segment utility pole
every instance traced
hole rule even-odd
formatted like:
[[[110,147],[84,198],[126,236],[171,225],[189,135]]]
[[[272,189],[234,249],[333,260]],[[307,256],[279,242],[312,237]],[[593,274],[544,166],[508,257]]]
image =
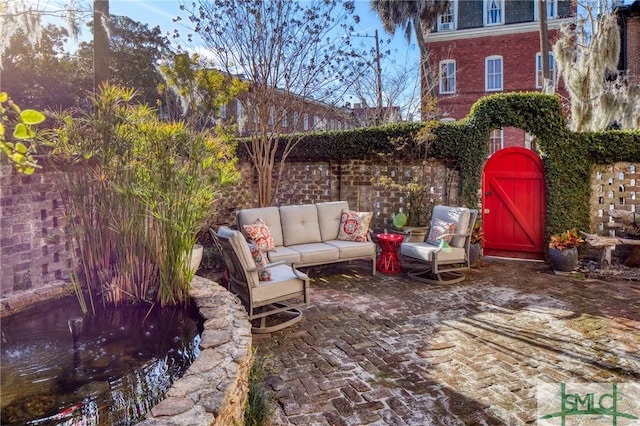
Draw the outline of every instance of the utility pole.
[[[380,56],[379,43],[378,32],[376,28],[375,33],[375,40],[376,54],[375,58],[376,64],[377,102],[376,125],[380,125],[382,121],[382,86],[381,69]]]
[[[375,67],[372,66],[367,59],[362,57],[364,59],[367,61],[367,65],[373,68],[376,76],[376,98],[377,107],[376,105],[375,125],[381,125],[383,116],[382,93],[381,58],[379,44],[378,30],[376,29],[373,36],[365,34],[366,35],[354,35],[351,37],[375,38],[375,56],[374,60],[375,64]],[[356,55],[360,57],[360,55]]]

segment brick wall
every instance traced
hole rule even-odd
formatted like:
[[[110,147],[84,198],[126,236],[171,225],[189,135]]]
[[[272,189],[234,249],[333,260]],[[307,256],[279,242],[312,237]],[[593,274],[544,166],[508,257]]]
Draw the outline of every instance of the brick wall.
[[[0,298],[16,297],[40,291],[44,288],[68,279],[69,250],[65,243],[63,232],[65,221],[62,201],[54,185],[54,172],[46,169],[38,170],[34,175],[26,176],[15,173],[11,166],[1,165],[0,170]],[[350,162],[342,164],[325,162],[288,163],[285,168],[280,193],[274,205],[304,204],[324,201],[347,200],[352,209],[375,212],[372,227],[379,230],[389,226],[394,210],[406,204],[406,196],[400,191],[391,191],[375,182],[379,176],[388,176],[399,184],[409,183],[415,177],[433,190],[435,201],[446,200],[453,204],[458,202],[456,187],[458,183],[457,174],[447,171],[444,165],[438,162],[410,165],[398,163],[383,163],[371,160]],[[235,224],[235,210],[256,206],[256,198],[251,189],[255,179],[250,164],[242,163],[239,167],[243,177],[237,187],[224,193],[214,208],[212,223]]]
[[[640,16],[633,16],[628,18],[626,25],[627,25],[627,32],[628,36],[627,41],[627,70],[630,83],[640,84]]]
[[[63,229],[65,222],[62,202],[54,185],[53,171],[39,170],[32,176],[18,175],[11,166],[1,165],[0,170],[0,248],[1,298],[14,297],[29,292],[38,292],[68,278],[66,263],[70,252],[64,242]],[[280,193],[274,205],[304,204],[325,201],[346,200],[353,210],[372,211],[374,215],[371,227],[380,230],[390,227],[394,212],[406,206],[406,193],[402,188],[415,179],[423,184],[433,196],[434,203],[459,205],[458,189],[459,175],[438,161],[414,164],[368,160],[360,160],[345,163],[313,162],[290,163],[286,165]],[[640,211],[640,164],[618,163],[613,166],[598,168],[592,178],[591,231],[606,235],[617,230],[606,225],[611,221],[605,211],[611,208]],[[238,186],[221,196],[216,206],[212,223],[235,224],[234,212],[239,209],[256,206],[252,188],[254,180],[250,165],[244,162],[239,166],[243,176]],[[381,176],[391,179],[400,186],[391,188],[380,183]]]
[[[69,252],[62,237],[65,220],[61,198],[53,184],[52,171],[45,169],[39,170],[31,176],[19,175],[14,172],[12,167],[3,163],[0,167],[0,289],[2,297],[13,292],[46,286],[56,281],[67,279],[67,261]]]
[[[591,231],[601,235],[624,236],[624,230],[607,214],[608,210],[614,209],[640,213],[640,165],[628,163],[617,163],[612,166],[598,167],[592,176],[591,183],[592,190],[591,201]]]

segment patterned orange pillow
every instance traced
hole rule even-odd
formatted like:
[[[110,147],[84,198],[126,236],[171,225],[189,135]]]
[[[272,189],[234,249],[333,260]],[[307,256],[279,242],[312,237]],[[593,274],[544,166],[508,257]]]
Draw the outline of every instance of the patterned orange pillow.
[[[439,245],[438,237],[444,234],[454,234],[456,225],[454,222],[450,223],[436,218],[427,238],[426,243],[433,245]],[[448,243],[452,241],[453,236],[450,235],[443,238],[444,242]]]
[[[253,225],[243,225],[243,232],[248,239],[252,241],[263,251],[275,251],[275,244],[268,227],[262,219],[258,218]]]
[[[264,266],[268,264],[266,257],[263,251],[255,244],[250,244],[250,250],[255,262],[256,267]],[[267,269],[258,272],[258,276],[260,281],[271,281],[271,271]]]
[[[367,242],[367,233],[372,216],[372,212],[358,212],[350,210],[343,210],[341,216],[341,222],[337,239],[341,240],[363,242]]]

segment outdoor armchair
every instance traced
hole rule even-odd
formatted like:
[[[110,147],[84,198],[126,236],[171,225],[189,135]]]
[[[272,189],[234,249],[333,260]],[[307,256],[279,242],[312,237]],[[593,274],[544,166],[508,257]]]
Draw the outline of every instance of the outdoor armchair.
[[[297,270],[290,262],[283,261],[256,266],[256,261],[246,240],[242,233],[221,225],[217,232],[210,228],[210,232],[221,251],[228,271],[228,288],[238,296],[246,308],[251,322],[255,324],[252,328],[253,333],[268,333],[283,329],[301,320],[302,314],[301,308],[309,305],[309,277]]]
[[[411,278],[422,282],[439,284],[444,283],[455,283],[466,279],[463,271],[470,268],[469,255],[471,233],[477,217],[477,210],[460,207],[452,207],[439,205],[434,207],[431,222],[430,232],[425,242],[403,242],[400,247],[400,256],[403,268],[407,270],[407,275]]]

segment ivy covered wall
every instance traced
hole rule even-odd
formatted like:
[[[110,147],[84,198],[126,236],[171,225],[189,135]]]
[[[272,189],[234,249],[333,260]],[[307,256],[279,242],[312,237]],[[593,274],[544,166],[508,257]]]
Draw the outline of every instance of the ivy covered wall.
[[[640,131],[611,131],[577,134],[569,130],[559,97],[535,92],[498,94],[482,98],[473,106],[468,117],[456,122],[407,123],[337,132],[326,132],[304,136],[287,161],[342,161],[364,159],[381,156],[396,160],[437,159],[445,160],[459,171],[459,198],[464,205],[478,207],[483,167],[488,154],[489,136],[492,130],[504,127],[518,127],[536,136],[538,153],[544,163],[547,194],[547,235],[573,228],[588,230],[590,226],[590,179],[595,165],[610,165],[616,162],[640,162]],[[242,148],[238,153],[242,158]]]

